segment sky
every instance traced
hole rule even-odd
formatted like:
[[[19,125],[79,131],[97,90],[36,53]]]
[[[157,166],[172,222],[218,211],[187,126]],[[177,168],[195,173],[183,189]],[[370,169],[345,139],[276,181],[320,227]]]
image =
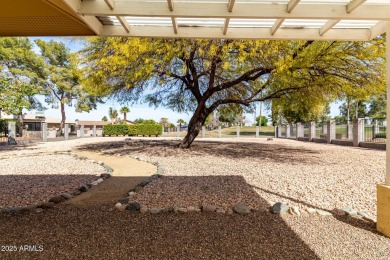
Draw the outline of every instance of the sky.
[[[188,123],[192,114],[180,113],[161,107],[157,108],[151,107],[147,104],[139,104],[131,105],[121,104],[111,99],[107,99],[104,104],[98,104],[97,109],[89,112],[76,113],[74,107],[65,106],[67,107],[65,108],[67,121],[84,120],[101,120],[104,115],[108,118],[108,111],[111,106],[119,111],[121,107],[125,105],[130,108],[131,112],[127,114],[127,120],[134,120],[138,118],[151,119],[158,121],[163,117],[168,118],[171,123],[176,123],[178,119],[182,119]],[[75,41],[70,38],[64,37],[30,37],[31,40],[40,39],[47,41],[53,40],[63,42],[73,53],[79,50],[83,47],[80,41]],[[53,109],[50,105],[46,105],[43,97],[38,98],[48,109],[44,111],[45,115],[57,118],[61,118],[61,114],[60,109]],[[331,106],[331,117],[339,115],[339,111],[338,108],[340,104],[333,103]],[[253,124],[254,120],[254,114],[245,114],[248,124]],[[271,111],[266,110],[263,105],[262,115],[268,116]],[[259,105],[257,105],[257,110],[256,114],[259,115]],[[34,51],[39,52],[39,48],[35,46]],[[33,113],[36,111],[24,111],[28,113]],[[119,116],[123,119],[123,114]]]

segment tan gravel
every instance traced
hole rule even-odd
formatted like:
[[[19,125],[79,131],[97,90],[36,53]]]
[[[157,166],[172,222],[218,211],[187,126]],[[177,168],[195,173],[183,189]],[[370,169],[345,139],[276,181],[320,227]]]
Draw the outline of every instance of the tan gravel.
[[[121,153],[125,155],[140,156],[147,160],[159,162],[165,170],[168,177],[152,184],[133,198],[148,205],[163,207],[172,203],[180,205],[210,203],[218,206],[231,205],[237,201],[243,200],[253,207],[258,207],[264,205],[257,198],[262,198],[268,205],[280,201],[303,208],[310,207],[331,210],[336,207],[341,208],[349,206],[359,211],[365,211],[374,219],[376,215],[376,184],[383,182],[385,174],[385,152],[376,150],[295,141],[291,140],[275,139],[269,142],[265,139],[231,139],[220,141],[198,141],[188,150],[177,149],[177,141],[140,140],[124,141],[120,143],[116,143],[116,147],[96,144],[88,147],[95,149],[104,149],[108,153]]]
[[[19,207],[27,206],[47,202],[50,198],[66,192],[71,193],[77,189],[82,185],[96,180],[100,174],[105,172],[103,167],[89,161],[76,159],[70,155],[60,154],[42,155],[27,155],[0,159],[0,208]]]

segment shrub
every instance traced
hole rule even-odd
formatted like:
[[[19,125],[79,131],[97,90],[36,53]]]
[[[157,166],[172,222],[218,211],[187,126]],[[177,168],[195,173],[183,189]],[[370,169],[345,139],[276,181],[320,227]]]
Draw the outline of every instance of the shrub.
[[[128,135],[129,133],[128,129],[128,125],[124,124],[116,124],[118,125],[108,124],[110,125],[105,125],[103,128],[103,134],[106,135],[110,136],[113,135]]]
[[[109,124],[110,125],[105,125],[103,128],[103,134],[106,135],[110,136],[115,135],[126,135],[137,136],[135,135],[149,136],[153,135],[157,136],[162,134],[162,125],[160,124],[141,124],[133,125],[119,124],[115,125]]]
[[[149,136],[153,135],[157,136],[162,134],[162,125],[160,124],[140,124],[135,126],[137,126],[137,135],[149,135]]]

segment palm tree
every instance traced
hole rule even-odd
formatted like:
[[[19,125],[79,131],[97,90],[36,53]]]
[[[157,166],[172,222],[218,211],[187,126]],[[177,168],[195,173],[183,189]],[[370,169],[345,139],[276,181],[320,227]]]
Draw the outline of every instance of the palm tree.
[[[111,107],[109,109],[109,116],[111,120],[111,122],[113,125],[118,116],[118,114],[117,110]]]
[[[127,120],[126,115],[126,114],[130,112],[130,109],[127,107],[125,106],[120,109],[120,113],[123,113],[124,117],[124,122],[126,122],[126,118]]]
[[[182,123],[183,124],[186,122],[182,119],[178,119],[177,123],[178,123],[180,128],[179,129],[181,130]]]
[[[102,121],[107,122],[108,120],[106,116],[103,116]]]

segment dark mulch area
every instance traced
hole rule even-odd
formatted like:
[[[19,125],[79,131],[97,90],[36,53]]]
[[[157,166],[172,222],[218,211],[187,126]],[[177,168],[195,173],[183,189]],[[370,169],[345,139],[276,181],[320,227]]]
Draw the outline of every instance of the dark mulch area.
[[[0,214],[0,245],[43,245],[43,252],[0,252],[0,259],[319,259],[313,251],[291,230],[281,218],[269,213],[255,213],[250,216],[196,213],[188,214],[165,213],[157,215],[112,211],[112,205],[101,205],[90,207],[77,207],[70,205],[62,205],[56,208],[39,213],[30,212],[7,214]]]

